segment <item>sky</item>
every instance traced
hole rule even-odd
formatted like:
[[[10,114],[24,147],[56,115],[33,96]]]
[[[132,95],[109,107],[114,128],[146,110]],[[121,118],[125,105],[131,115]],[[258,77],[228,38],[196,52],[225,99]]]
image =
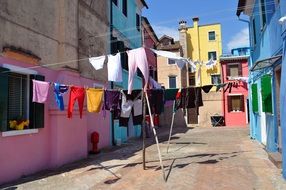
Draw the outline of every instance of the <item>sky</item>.
[[[244,22],[239,21],[236,15],[238,0],[169,0],[145,0],[149,7],[150,8],[143,11],[143,15],[147,17],[152,26],[156,33],[159,38],[165,34],[174,37],[174,39],[178,40],[178,34],[179,36],[178,28],[180,20],[186,20],[188,26],[192,26],[192,17],[200,17],[199,24],[221,23],[222,31],[222,35],[223,53],[229,53],[231,49],[244,46],[249,46],[248,28],[248,24]]]

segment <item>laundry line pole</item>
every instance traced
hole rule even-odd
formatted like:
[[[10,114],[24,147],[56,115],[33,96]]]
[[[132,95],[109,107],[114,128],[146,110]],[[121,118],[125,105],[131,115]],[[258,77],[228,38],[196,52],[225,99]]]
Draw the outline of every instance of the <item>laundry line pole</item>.
[[[144,95],[144,90],[142,90],[143,107],[143,117],[142,128],[142,132],[143,136],[142,134],[143,141],[142,150],[143,148],[142,152],[142,156],[143,170],[146,170],[146,142],[145,144],[146,136],[146,119],[145,121],[146,115],[146,99]]]
[[[147,92],[144,92],[145,94],[147,104],[150,118],[151,125],[152,129],[155,139],[157,147],[158,155],[159,159],[162,172],[163,178],[166,181],[165,171],[164,168],[161,155],[161,151],[160,150],[158,138],[155,127],[154,126],[153,117],[151,111],[150,104]]]
[[[171,125],[169,135],[167,147],[167,153],[168,153],[170,142],[170,141],[172,134],[173,127],[175,114],[176,114],[175,109],[175,105],[176,101],[174,101],[173,106],[173,111]]]

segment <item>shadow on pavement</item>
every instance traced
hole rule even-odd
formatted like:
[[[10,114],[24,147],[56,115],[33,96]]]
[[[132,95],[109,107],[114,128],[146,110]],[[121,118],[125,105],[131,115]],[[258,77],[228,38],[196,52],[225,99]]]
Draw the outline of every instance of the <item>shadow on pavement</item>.
[[[104,166],[100,163],[113,159],[116,160],[125,160],[135,155],[136,152],[142,150],[142,139],[132,139],[126,143],[128,144],[124,144],[120,147],[112,147],[105,149],[101,150],[100,154],[93,155],[89,155],[88,158],[78,161],[64,165],[54,170],[52,169],[45,170],[28,176],[23,175],[22,178],[13,182],[0,185],[0,189],[5,188],[5,190],[9,189],[17,189],[17,185],[53,176],[72,171],[73,170],[83,168],[88,166],[95,165],[95,167],[86,171],[101,170],[106,170],[110,172],[111,168],[122,166],[127,167],[133,167],[139,164],[142,164],[142,162],[135,163],[131,165],[127,164],[120,164],[116,165]],[[169,127],[160,127],[156,129],[160,142],[166,141],[168,139],[169,131]],[[179,133],[185,133],[193,128],[187,128],[184,124],[184,126],[174,127],[172,135]],[[147,148],[155,143],[155,139],[152,135],[151,137],[146,139],[146,148]],[[176,139],[177,137],[172,138]]]

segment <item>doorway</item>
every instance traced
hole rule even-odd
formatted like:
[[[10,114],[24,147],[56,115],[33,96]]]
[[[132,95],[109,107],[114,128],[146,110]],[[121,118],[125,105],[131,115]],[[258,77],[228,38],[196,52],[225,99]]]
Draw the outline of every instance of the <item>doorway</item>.
[[[282,152],[282,145],[281,130],[280,113],[280,93],[281,77],[281,65],[279,65],[275,70],[275,81],[276,89],[275,87],[276,105],[277,121],[278,140],[277,145],[278,143],[278,151],[281,152]]]
[[[188,118],[187,116],[188,120],[188,124],[198,124],[198,116],[197,112],[198,114],[197,108],[191,108],[187,109],[187,114]]]

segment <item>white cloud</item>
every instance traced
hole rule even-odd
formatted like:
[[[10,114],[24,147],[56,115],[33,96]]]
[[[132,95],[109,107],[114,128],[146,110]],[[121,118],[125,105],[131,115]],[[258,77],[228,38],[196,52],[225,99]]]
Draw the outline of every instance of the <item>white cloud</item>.
[[[155,31],[157,36],[158,36],[158,38],[162,37],[163,35],[167,35],[173,38],[175,39],[173,40],[179,40],[179,32],[177,28],[175,28],[163,26],[153,25],[155,26],[152,26]]]
[[[245,46],[249,46],[249,29],[247,28],[242,29],[240,32],[239,32],[234,35],[228,43],[227,46],[229,51],[234,48],[245,47]]]

